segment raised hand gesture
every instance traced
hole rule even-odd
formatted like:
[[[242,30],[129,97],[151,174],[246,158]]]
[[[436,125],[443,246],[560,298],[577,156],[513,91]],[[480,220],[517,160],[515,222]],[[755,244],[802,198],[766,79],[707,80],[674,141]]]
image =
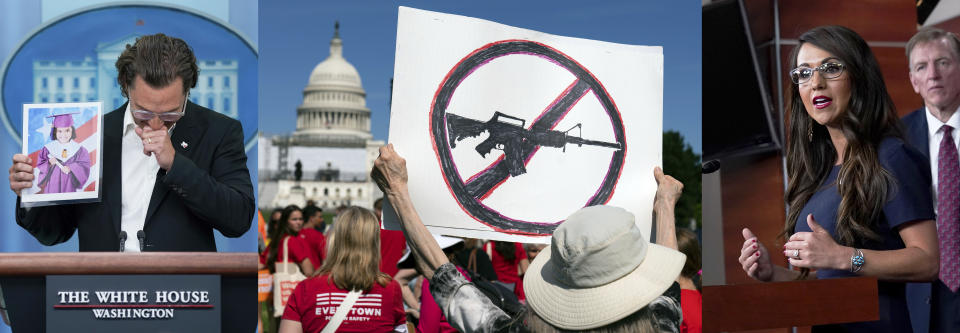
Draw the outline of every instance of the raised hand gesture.
[[[739,261],[744,271],[751,277],[757,280],[767,282],[772,281],[774,272],[769,253],[765,247],[759,242],[757,237],[747,228],[743,228],[742,233],[745,240],[742,247]]]

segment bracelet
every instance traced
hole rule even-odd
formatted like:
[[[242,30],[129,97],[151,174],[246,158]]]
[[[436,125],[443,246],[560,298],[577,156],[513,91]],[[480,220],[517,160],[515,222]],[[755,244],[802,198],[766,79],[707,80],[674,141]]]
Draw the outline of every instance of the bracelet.
[[[859,249],[853,248],[853,254],[851,257],[851,266],[850,271],[854,273],[859,272],[862,268],[865,262],[863,254]]]

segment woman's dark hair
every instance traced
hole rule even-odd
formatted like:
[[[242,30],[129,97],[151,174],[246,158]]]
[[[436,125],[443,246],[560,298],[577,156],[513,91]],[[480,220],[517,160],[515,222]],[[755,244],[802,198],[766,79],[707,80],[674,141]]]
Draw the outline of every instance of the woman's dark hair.
[[[155,88],[165,87],[174,82],[177,77],[182,79],[184,95],[196,85],[199,70],[195,56],[189,45],[181,39],[159,33],[139,37],[133,45],[126,45],[126,49],[119,56],[115,65],[118,72],[118,82],[123,96],[129,97],[128,92],[136,77],[140,76],[146,83]]]
[[[799,50],[805,45],[809,44],[830,53],[844,65],[844,73],[850,80],[851,92],[847,110],[839,119],[841,131],[847,142],[839,172],[837,188],[841,198],[837,213],[836,230],[838,244],[853,246],[880,239],[879,235],[871,229],[880,217],[894,179],[880,164],[877,149],[883,139],[889,136],[903,138],[893,102],[887,91],[878,63],[866,42],[852,30],[839,26],[823,26],[812,29],[801,35],[790,57],[790,64],[796,67]],[[784,196],[789,208],[784,229],[780,235],[784,240],[793,234],[802,208],[823,184],[836,162],[837,154],[826,127],[817,123],[807,113],[797,84],[792,84],[789,93],[789,125],[787,155],[788,188]],[[801,275],[805,277],[807,269]]]
[[[57,127],[51,127],[51,132],[50,136],[51,140],[57,140],[56,135],[56,133]],[[71,136],[70,140],[72,140],[76,139],[77,135],[76,134],[76,130],[75,126],[70,126],[71,130]]]
[[[289,227],[289,220],[293,212],[302,212],[298,206],[294,205],[290,205],[283,208],[280,220],[276,223],[277,225],[270,233],[270,237],[271,241],[269,245],[269,251],[267,259],[267,265],[271,273],[275,273],[275,265],[278,255],[278,250],[280,246],[282,246],[284,236],[291,236],[297,234]]]
[[[494,249],[507,261],[513,261],[516,257],[516,248],[515,243],[511,242],[494,241]]]
[[[270,218],[273,219],[273,215],[274,215],[279,212],[282,216],[283,210],[285,208],[275,208],[271,213]],[[279,221],[279,220],[280,219],[276,220]]]
[[[700,271],[702,266],[701,259],[701,247],[699,242],[695,233],[685,228],[676,228],[676,234],[679,251],[686,255],[686,261],[680,273],[681,276],[688,278],[694,281],[698,290],[701,288],[699,284],[700,279],[697,279],[697,276]]]
[[[273,217],[276,213],[280,213],[282,215],[283,208],[275,208],[271,213],[269,217],[268,228],[267,233],[268,237],[272,237],[275,233],[279,225],[279,218],[276,220],[273,219]]]

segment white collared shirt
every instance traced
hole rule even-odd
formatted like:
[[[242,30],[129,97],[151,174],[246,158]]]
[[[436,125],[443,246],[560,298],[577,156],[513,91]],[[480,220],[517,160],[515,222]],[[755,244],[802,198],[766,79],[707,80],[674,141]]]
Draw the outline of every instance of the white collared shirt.
[[[145,220],[157,175],[160,167],[156,159],[152,154],[148,156],[143,153],[144,146],[142,141],[135,131],[136,126],[128,103],[124,116],[122,140],[122,154],[121,177],[122,197],[121,220],[121,230],[125,231],[127,235],[124,252],[140,252],[140,243],[137,237],[137,232],[144,229]]]
[[[955,111],[945,124],[931,114],[928,109],[925,109],[926,118],[928,127],[928,137],[930,164],[934,197],[934,207],[936,211],[936,199],[938,195],[938,161],[941,142],[944,136],[943,125],[948,125],[952,127],[951,135],[953,139],[953,145],[960,148],[960,118],[960,110]]]

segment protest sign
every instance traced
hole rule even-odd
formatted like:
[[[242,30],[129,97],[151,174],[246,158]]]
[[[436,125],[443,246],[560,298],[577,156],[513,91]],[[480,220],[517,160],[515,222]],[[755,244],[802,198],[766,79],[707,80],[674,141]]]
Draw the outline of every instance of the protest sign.
[[[393,99],[389,141],[407,161],[411,199],[431,232],[456,236],[524,242],[550,242],[548,237],[565,218],[582,207],[604,204],[622,207],[635,214],[639,228],[649,234],[656,185],[652,169],[661,164],[663,60],[661,47],[627,45],[550,35],[473,18],[401,7],[399,13]],[[397,223],[392,208],[384,208],[386,228]]]

